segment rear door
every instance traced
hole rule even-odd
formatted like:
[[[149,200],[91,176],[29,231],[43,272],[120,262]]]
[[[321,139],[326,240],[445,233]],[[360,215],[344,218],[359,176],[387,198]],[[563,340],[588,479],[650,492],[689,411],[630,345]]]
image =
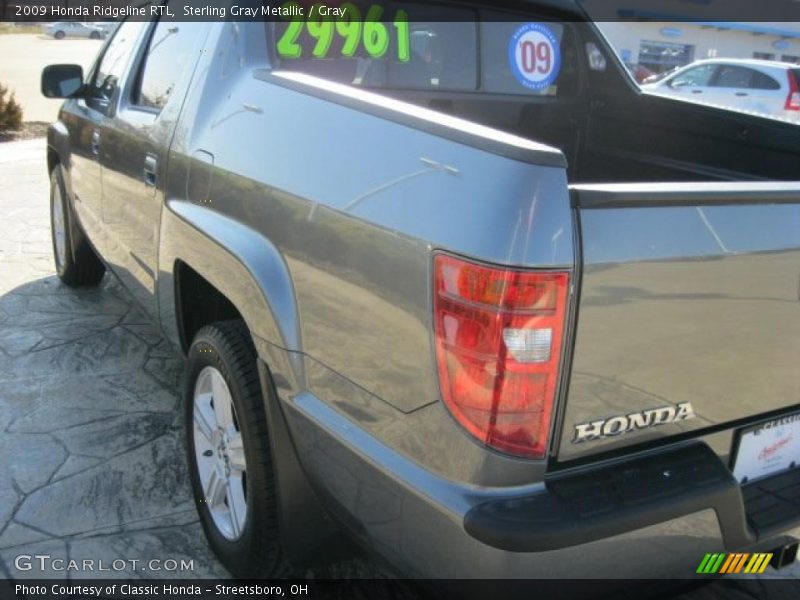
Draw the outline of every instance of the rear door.
[[[129,21],[121,25],[105,49],[89,78],[86,95],[74,102],[62,116],[69,130],[72,163],[70,167],[71,186],[75,208],[83,226],[101,253],[105,254],[105,233],[102,223],[102,192],[100,155],[104,148],[103,136],[111,116],[113,107],[119,94],[121,79],[136,47],[143,24]]]
[[[738,65],[720,65],[712,83],[713,92],[709,97],[714,99],[716,103],[738,110],[751,111],[762,115],[774,117],[780,115],[780,108],[779,104],[781,85],[770,76],[755,69]]]
[[[583,253],[583,268],[572,371],[559,448],[560,461],[751,419],[756,416],[800,406],[800,182],[787,183],[633,184],[574,186],[573,195],[579,214]]]
[[[754,70],[750,85],[750,92],[753,110],[774,117],[778,117],[782,116],[787,95],[786,90],[788,83],[783,73],[776,70]],[[785,81],[779,81],[781,77]]]
[[[753,110],[754,96],[751,87],[754,73],[753,69],[736,65],[720,64],[710,83],[710,87],[704,95],[704,99],[712,104],[717,104],[729,108],[744,110]]]
[[[119,104],[105,131],[104,151],[102,155],[103,173],[103,219],[105,228],[113,234],[108,258],[116,268],[118,275],[146,310],[156,315],[154,295],[158,263],[158,234],[164,190],[167,154],[181,106],[209,24],[201,23],[162,21],[152,25],[134,63]]]

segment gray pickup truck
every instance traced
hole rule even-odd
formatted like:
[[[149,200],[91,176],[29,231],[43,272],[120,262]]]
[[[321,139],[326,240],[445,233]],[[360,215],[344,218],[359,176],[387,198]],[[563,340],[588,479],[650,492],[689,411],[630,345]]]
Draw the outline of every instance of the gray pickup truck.
[[[43,94],[67,99],[48,135],[53,241],[58,276],[69,286],[98,284],[108,267],[187,357],[184,413],[190,474],[199,513],[211,546],[234,575],[269,577],[341,545],[341,531],[409,575],[424,577],[692,577],[707,552],[771,551],[773,567],[793,560],[796,543],[784,533],[800,523],[800,232],[800,127],[641,93],[603,38],[576,5],[566,1],[517,3],[516,9],[478,4],[449,5],[450,22],[384,5],[384,20],[341,26],[328,48],[308,36],[304,22],[122,22],[86,76],[74,65],[51,65],[42,75]]]

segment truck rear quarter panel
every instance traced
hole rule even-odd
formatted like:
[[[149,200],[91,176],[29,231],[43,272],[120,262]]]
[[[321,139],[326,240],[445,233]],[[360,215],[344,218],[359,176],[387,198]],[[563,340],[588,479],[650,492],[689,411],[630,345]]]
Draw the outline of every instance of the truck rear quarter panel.
[[[534,148],[526,162],[495,151],[509,145],[489,137],[482,148],[468,138],[463,143],[425,130],[425,120],[396,111],[380,111],[368,97],[336,101],[311,85],[283,85],[280,78],[269,75],[263,24],[221,24],[210,37],[218,50],[206,59],[204,82],[195,88],[187,102],[171,154],[171,216],[177,215],[176,203],[196,204],[247,227],[276,248],[285,263],[295,295],[297,326],[281,323],[279,327],[300,332],[294,343],[262,333],[263,342],[303,356],[305,373],[285,376],[297,386],[282,393],[285,402],[306,389],[391,445],[437,472],[468,481],[514,484],[531,481],[531,463],[488,453],[458,428],[440,404],[431,336],[431,252],[440,249],[503,265],[571,269],[574,265],[574,235],[565,171],[557,151],[520,140]],[[198,150],[214,157],[208,199],[187,197],[189,186],[178,181],[188,173]],[[269,291],[269,280],[259,286]]]

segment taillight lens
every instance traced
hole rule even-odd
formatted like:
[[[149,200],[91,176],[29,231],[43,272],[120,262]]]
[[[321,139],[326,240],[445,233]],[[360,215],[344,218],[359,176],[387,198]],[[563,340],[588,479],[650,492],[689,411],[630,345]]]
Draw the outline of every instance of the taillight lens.
[[[787,71],[787,73],[789,84],[789,92],[786,101],[785,106],[785,110],[800,111],[800,86],[798,83],[799,76],[793,71]]]
[[[459,423],[485,445],[510,454],[534,458],[544,458],[547,449],[550,421],[558,380],[570,273],[514,270],[484,266],[445,255],[436,255],[434,266],[435,287],[434,310],[434,328],[439,378],[443,400]]]

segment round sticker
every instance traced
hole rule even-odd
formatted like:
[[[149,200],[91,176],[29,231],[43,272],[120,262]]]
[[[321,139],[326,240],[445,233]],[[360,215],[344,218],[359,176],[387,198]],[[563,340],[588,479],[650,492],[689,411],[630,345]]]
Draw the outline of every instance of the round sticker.
[[[550,28],[540,23],[528,23],[519,27],[510,40],[508,50],[510,67],[519,83],[532,90],[541,90],[551,86],[558,76],[561,64],[560,47],[558,40]]]

